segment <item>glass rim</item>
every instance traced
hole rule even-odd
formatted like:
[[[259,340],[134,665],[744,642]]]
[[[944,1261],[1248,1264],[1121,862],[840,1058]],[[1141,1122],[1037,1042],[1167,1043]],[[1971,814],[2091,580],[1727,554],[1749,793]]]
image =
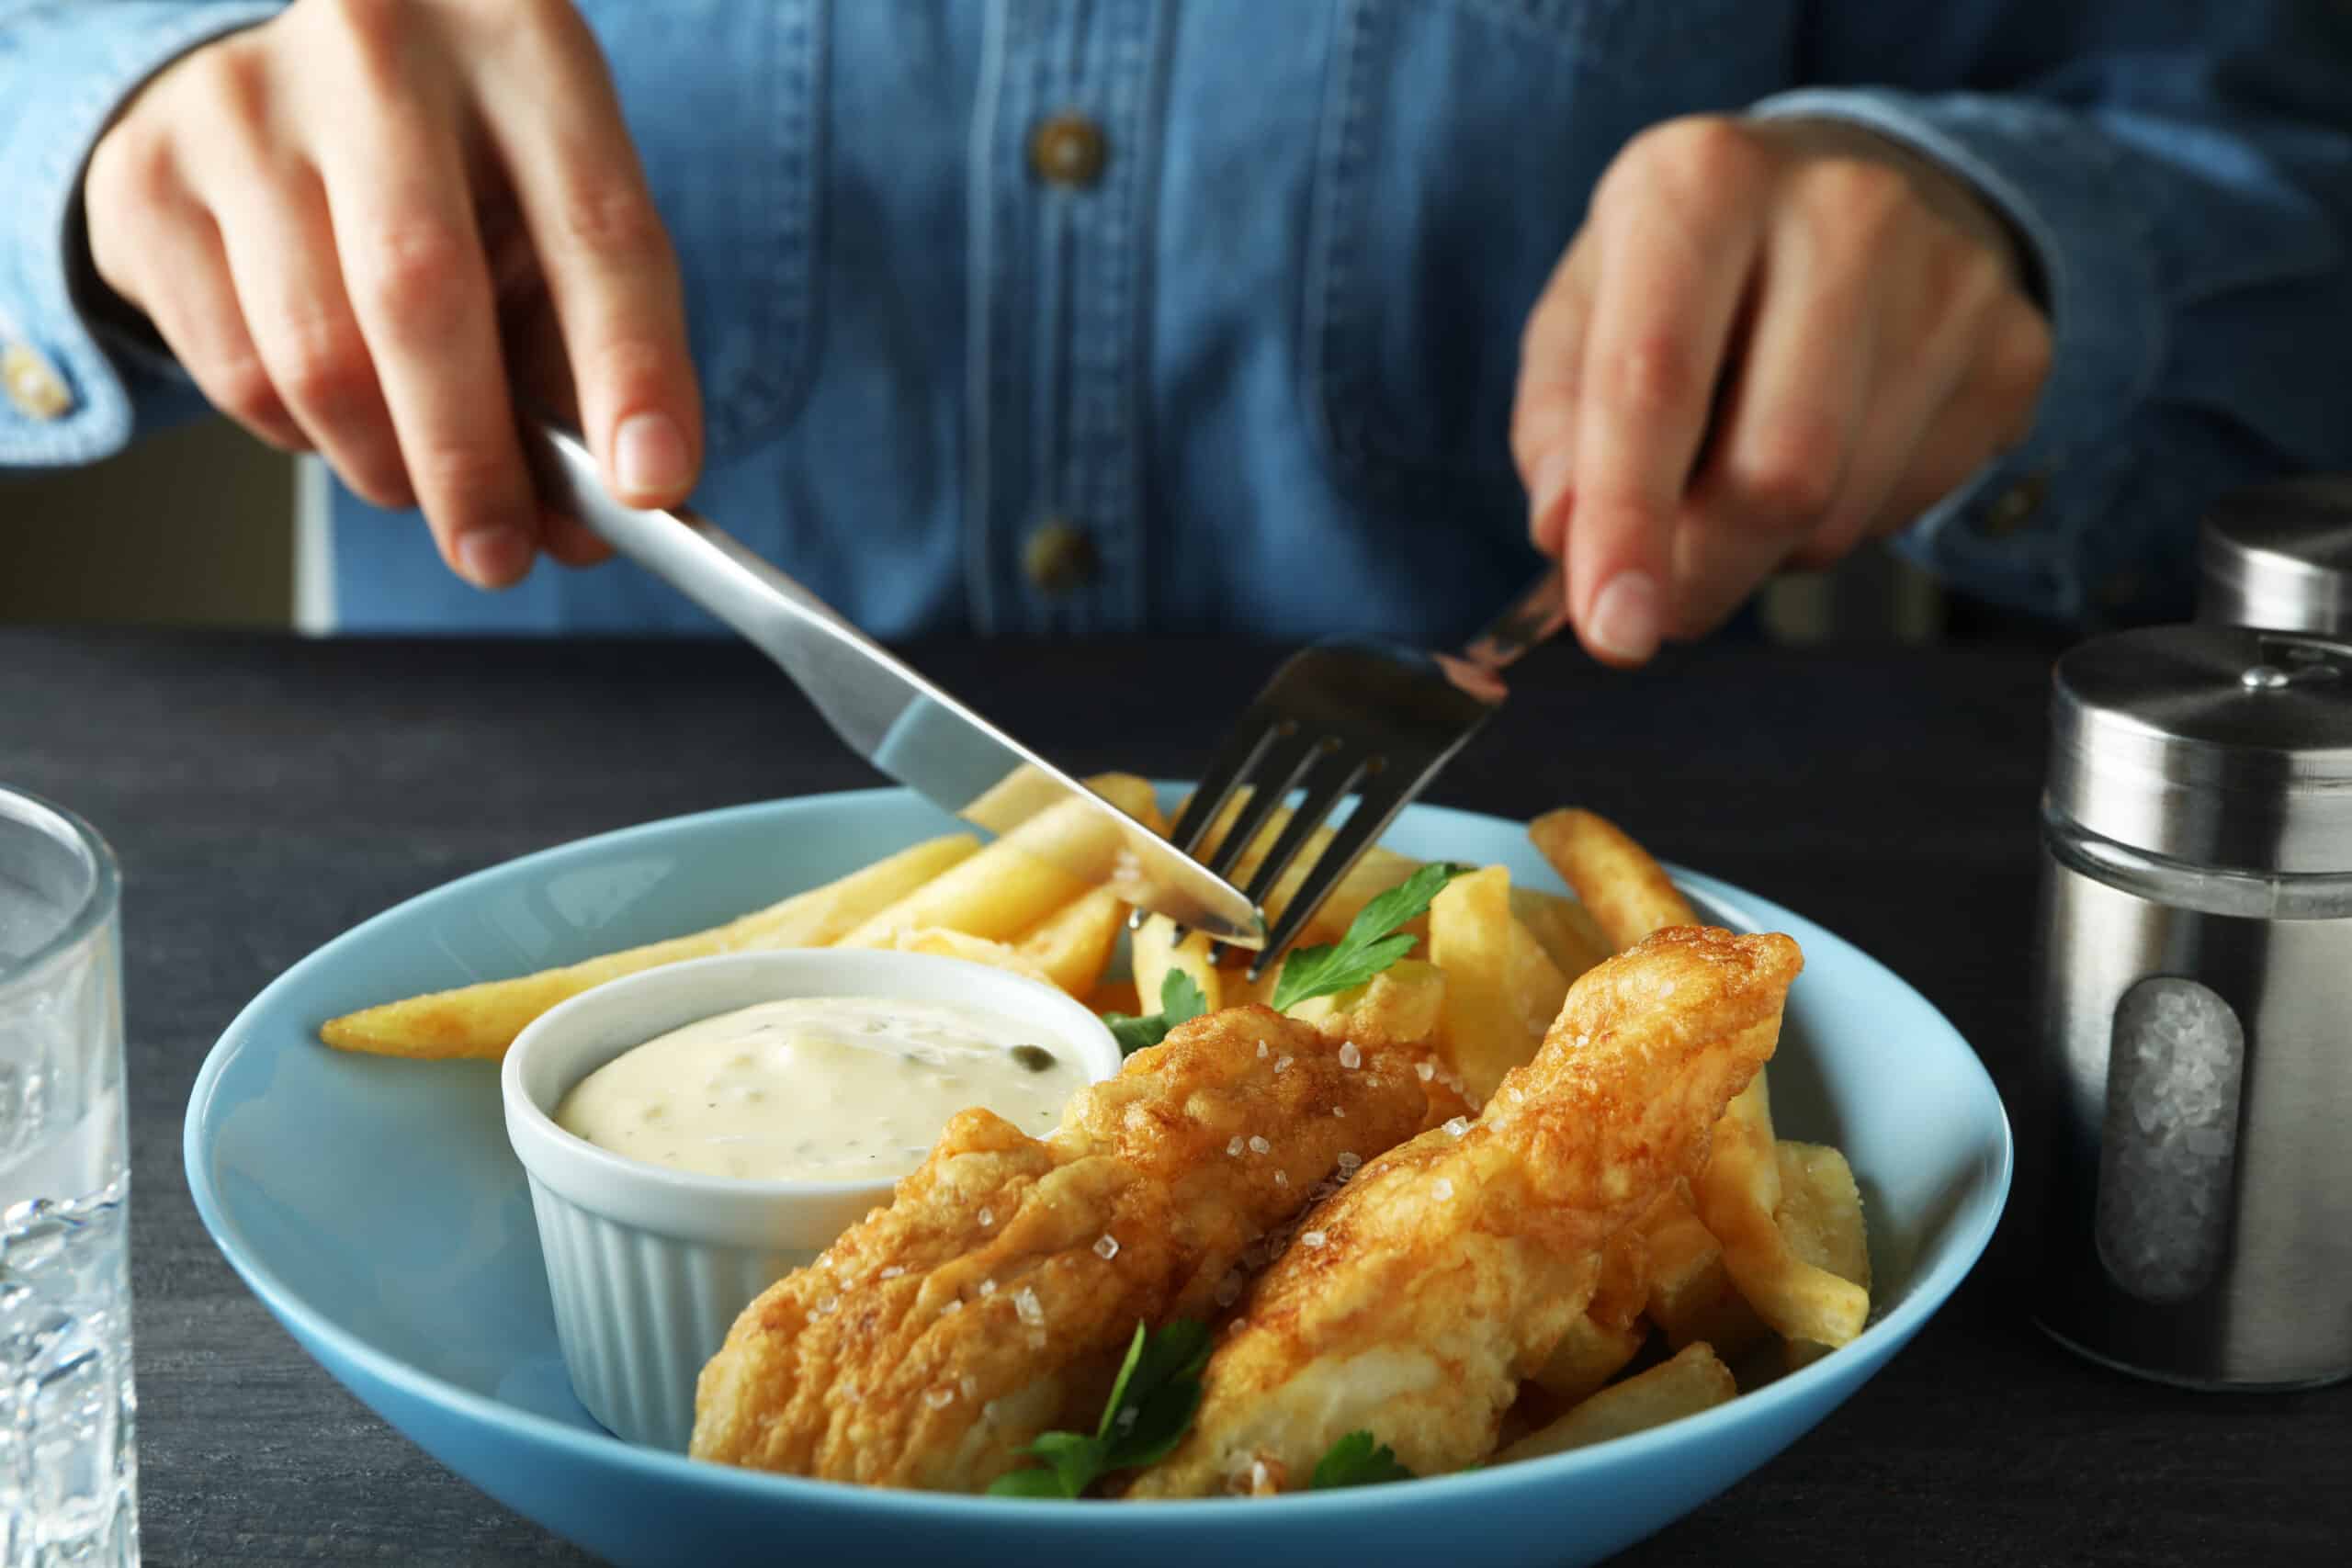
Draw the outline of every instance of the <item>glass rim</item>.
[[[120,872],[112,848],[89,822],[70,809],[29,792],[0,784],[0,823],[21,825],[33,831],[47,833],[61,842],[75,846],[87,857],[94,874],[79,905],[51,938],[20,957],[0,956],[0,994],[17,988],[64,954],[81,946],[113,916],[119,903]]]

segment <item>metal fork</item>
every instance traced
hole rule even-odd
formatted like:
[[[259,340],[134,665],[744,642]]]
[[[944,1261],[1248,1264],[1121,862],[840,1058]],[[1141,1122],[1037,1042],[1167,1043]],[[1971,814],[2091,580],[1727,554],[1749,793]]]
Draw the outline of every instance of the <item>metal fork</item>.
[[[1250,966],[1252,979],[1278,959],[1350,868],[1487,721],[1508,694],[1500,672],[1530,649],[1552,637],[1566,621],[1562,568],[1555,562],[1458,655],[1367,642],[1331,642],[1306,649],[1285,662],[1229,731],[1169,836],[1177,848],[1191,855],[1235,794],[1247,787],[1250,797],[1205,864],[1224,876],[1294,790],[1305,795],[1243,892],[1258,907],[1343,798],[1357,792],[1356,805],[1306,874]]]

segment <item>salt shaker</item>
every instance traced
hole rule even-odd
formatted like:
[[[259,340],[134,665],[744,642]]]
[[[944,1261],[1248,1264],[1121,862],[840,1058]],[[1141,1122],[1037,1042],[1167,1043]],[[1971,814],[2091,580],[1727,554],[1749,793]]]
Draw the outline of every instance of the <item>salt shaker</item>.
[[[2040,1036],[2029,1112],[2041,1176],[2027,1221],[2039,1235],[2035,1314],[2069,1346],[2114,1367],[2177,1383],[2216,1388],[2299,1388],[2352,1376],[2352,645],[2304,634],[2203,624],[2132,630],[2094,639],[2064,654],[2054,670],[2037,970]]]
[[[2200,620],[2344,636],[2352,634],[2352,476],[2322,477],[2285,480],[2242,490],[2223,497],[2202,520],[2199,541]]]

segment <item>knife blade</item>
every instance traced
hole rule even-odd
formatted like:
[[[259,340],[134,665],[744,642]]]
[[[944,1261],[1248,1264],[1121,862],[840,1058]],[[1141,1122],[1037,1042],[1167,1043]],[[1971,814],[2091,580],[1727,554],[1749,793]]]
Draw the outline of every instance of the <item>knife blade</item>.
[[[1266,941],[1262,915],[1240,891],[890,654],[800,584],[708,520],[686,509],[638,509],[618,502],[606,492],[594,457],[573,431],[526,413],[520,423],[544,500],[576,518],[621,554],[680,591],[760,649],[790,677],[844,742],[883,772],[961,818],[1065,868],[1087,883],[1114,887],[1125,900],[1236,946],[1260,950]]]

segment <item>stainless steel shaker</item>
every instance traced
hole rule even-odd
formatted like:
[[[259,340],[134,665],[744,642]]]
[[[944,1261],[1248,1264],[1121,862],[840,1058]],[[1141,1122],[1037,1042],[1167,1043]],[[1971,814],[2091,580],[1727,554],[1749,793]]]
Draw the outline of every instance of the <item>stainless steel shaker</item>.
[[[2204,620],[2341,636],[2352,634],[2352,475],[2298,479],[2241,490],[2225,496],[2207,513],[2200,527],[2199,616]]]
[[[2352,645],[2309,635],[2199,623],[2102,636],[2066,653],[2054,669],[2038,966],[2039,1053],[2030,1110],[2041,1169],[2034,1312],[2050,1332],[2096,1359],[2167,1382],[2214,1388],[2298,1388],[2352,1376]]]

